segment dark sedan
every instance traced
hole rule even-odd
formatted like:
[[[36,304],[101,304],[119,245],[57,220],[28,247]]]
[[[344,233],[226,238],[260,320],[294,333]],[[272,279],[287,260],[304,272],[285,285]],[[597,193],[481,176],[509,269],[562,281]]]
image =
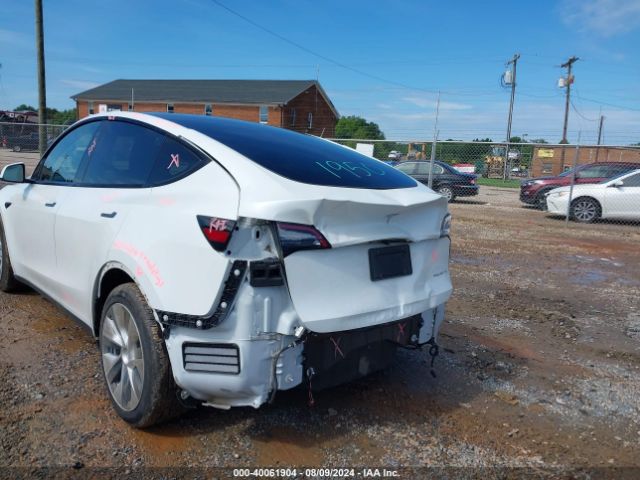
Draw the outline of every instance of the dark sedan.
[[[449,202],[454,201],[456,197],[473,196],[477,195],[479,188],[476,182],[478,175],[464,173],[460,172],[446,163],[435,161],[433,167],[433,179],[432,186],[433,190],[439,193],[447,198]],[[430,161],[404,161],[394,167],[414,178],[423,184],[428,185],[430,165]]]
[[[11,137],[7,138],[7,146],[16,152],[25,151],[38,151],[39,147],[39,136],[37,132],[35,133],[31,133],[26,135]]]

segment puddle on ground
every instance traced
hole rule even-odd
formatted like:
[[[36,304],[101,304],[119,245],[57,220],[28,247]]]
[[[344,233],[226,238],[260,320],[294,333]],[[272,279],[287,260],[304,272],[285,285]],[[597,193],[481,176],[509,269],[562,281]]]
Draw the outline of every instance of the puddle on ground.
[[[321,447],[321,440],[315,438],[311,436],[305,435],[290,428],[273,429],[253,439],[256,449],[256,464],[265,466],[292,465],[319,466],[323,464],[324,454]]]

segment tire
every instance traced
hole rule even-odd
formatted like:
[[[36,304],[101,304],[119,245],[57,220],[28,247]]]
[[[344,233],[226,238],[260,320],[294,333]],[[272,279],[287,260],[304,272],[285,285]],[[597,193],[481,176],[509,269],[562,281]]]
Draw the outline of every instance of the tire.
[[[15,152],[19,152],[21,151],[21,147],[18,145],[14,145],[13,147],[13,151]]]
[[[8,293],[17,291],[21,285],[15,277],[12,267],[7,245],[3,224],[0,219],[0,291]]]
[[[599,204],[596,200],[586,197],[579,198],[572,201],[570,211],[570,218],[581,223],[592,223],[600,217],[601,213],[601,209]]]
[[[452,187],[448,185],[444,185],[439,187],[438,186],[437,192],[441,195],[447,198],[447,202],[450,203],[454,201],[455,199],[455,195],[454,195]]]
[[[128,283],[116,287],[107,298],[102,311],[99,335],[99,342],[103,375],[112,404],[119,416],[127,422],[138,428],[146,428],[175,417],[184,411],[177,398],[177,388],[174,382],[169,358],[161,332],[145,299],[135,284]]]

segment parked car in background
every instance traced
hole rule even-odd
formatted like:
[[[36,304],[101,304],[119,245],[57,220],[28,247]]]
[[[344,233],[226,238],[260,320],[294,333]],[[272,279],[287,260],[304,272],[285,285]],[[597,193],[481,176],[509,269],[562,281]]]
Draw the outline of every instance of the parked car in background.
[[[460,172],[451,166],[441,161],[435,161],[433,167],[433,177],[432,186],[433,190],[444,196],[448,202],[452,202],[458,197],[474,196],[478,194],[479,188],[477,184],[477,175]],[[394,167],[428,186],[430,161],[404,161]]]
[[[402,158],[402,153],[398,151],[394,150],[393,150],[389,152],[388,156],[388,160],[395,161],[400,161]]]
[[[571,197],[570,210],[569,205],[571,186],[561,187],[553,190],[546,195],[547,206],[549,213],[565,216],[569,209],[571,219],[580,222],[589,223],[601,218],[605,219],[640,220],[640,168],[633,171],[602,182],[598,184],[575,185]]]
[[[13,137],[7,137],[7,147],[11,149],[15,152],[28,151],[39,151],[39,136],[37,132],[26,135]]]
[[[310,390],[331,387],[387,367],[399,347],[434,346],[452,288],[449,271],[450,217],[445,200],[413,179],[375,159],[317,137],[255,123],[203,115],[147,114],[114,111],[85,118],[65,131],[48,150],[28,180],[23,162],[4,167],[0,179],[13,184],[0,189],[0,290],[12,291],[22,283],[32,286],[67,311],[98,338],[103,377],[113,407],[124,420],[138,427],[151,426],[189,406],[200,404],[225,409],[236,406],[259,407],[281,391],[304,385]]]
[[[534,178],[522,181],[520,189],[520,200],[524,203],[542,209],[546,208],[546,194],[552,190],[561,186],[570,185],[572,180],[573,170],[568,170],[557,176],[551,176]],[[575,184],[596,184],[619,175],[638,168],[639,163],[621,162],[601,162],[578,166],[575,170]]]

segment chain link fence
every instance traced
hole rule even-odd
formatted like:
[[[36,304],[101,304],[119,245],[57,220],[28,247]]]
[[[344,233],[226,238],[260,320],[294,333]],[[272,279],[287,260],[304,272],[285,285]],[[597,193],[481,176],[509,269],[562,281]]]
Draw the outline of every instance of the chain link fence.
[[[450,173],[476,174],[478,185],[519,189],[519,200],[522,204],[548,210],[552,213],[582,222],[591,222],[602,219],[629,221],[640,221],[640,173],[632,174],[640,169],[640,146],[606,145],[569,145],[534,143],[504,143],[485,141],[464,142],[460,141],[396,141],[380,140],[332,139],[336,142],[368,154],[373,150],[373,157],[391,163],[395,166],[438,189],[439,176],[443,182]],[[433,170],[428,166],[434,150],[434,160],[444,168],[435,168],[430,178],[423,176]]]
[[[47,141],[47,146],[69,126],[65,125],[39,124],[31,123],[0,122],[0,147],[4,150],[10,150],[14,152],[39,152],[39,130],[41,126],[45,128]]]

